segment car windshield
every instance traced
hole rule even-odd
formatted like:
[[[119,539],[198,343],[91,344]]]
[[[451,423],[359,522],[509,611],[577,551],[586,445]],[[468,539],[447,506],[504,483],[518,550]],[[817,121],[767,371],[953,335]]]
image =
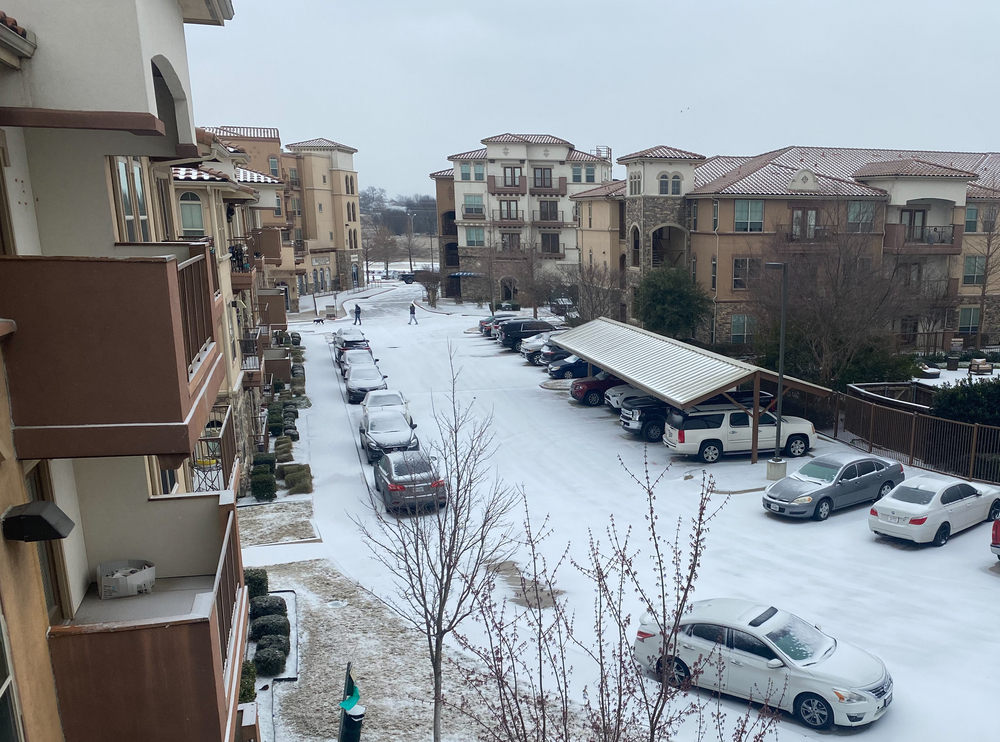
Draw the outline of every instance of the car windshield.
[[[564,359],[568,365],[569,364],[574,363],[580,360],[577,356],[573,355],[570,355]]]
[[[914,504],[925,505],[929,504],[935,495],[937,490],[922,489],[910,486],[900,485],[892,491],[891,496],[892,498],[900,501]]]
[[[766,636],[778,649],[791,659],[796,662],[806,665],[814,664],[822,659],[836,644],[834,640],[798,617],[787,613],[782,624],[779,628],[769,631]]]
[[[402,401],[399,395],[395,394],[383,393],[381,394],[373,394],[368,398],[367,405],[373,407],[402,405]]]
[[[606,379],[611,375],[606,372],[602,371],[597,374],[596,374],[595,378],[599,380],[604,380]]]
[[[676,430],[683,430],[686,416],[679,412],[673,412],[668,415],[666,423],[668,425]]]
[[[370,432],[397,432],[411,429],[409,425],[402,414],[393,414],[391,415],[381,415],[370,418],[368,427]]]
[[[409,476],[430,473],[432,470],[432,464],[427,458],[407,457],[402,457],[395,461],[393,468],[395,476]]]
[[[366,350],[353,350],[345,352],[345,359],[350,363],[364,362],[366,360],[373,360],[371,354]]]
[[[373,366],[355,366],[351,368],[349,379],[353,381],[362,381],[381,380],[381,375],[377,368]]]
[[[819,460],[815,460],[807,463],[799,469],[796,474],[800,477],[806,478],[828,483],[834,480],[840,468],[838,464]]]

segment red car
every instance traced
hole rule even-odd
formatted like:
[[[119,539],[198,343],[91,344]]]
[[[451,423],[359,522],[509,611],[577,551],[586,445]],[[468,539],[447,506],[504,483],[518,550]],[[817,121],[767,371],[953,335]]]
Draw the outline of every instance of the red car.
[[[573,382],[570,389],[573,398],[588,406],[597,406],[602,404],[604,400],[604,394],[609,388],[626,383],[603,370],[595,376],[579,379]]]
[[[992,530],[992,537],[991,550],[1000,560],[1000,519],[993,521]]]

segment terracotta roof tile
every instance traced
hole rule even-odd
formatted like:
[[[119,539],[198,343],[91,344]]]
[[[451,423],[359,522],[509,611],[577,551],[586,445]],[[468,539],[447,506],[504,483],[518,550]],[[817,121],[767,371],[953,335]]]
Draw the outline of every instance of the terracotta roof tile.
[[[482,148],[480,149],[451,155],[446,159],[453,160],[479,160],[486,159],[487,155],[487,148]]]
[[[352,154],[357,152],[358,150],[343,144],[321,137],[285,145],[285,149],[335,149],[345,151]]]
[[[761,165],[753,167],[743,174],[731,178],[732,173],[709,184],[693,190],[689,194],[792,196],[798,197],[815,195],[828,196],[885,197],[886,191],[849,180],[837,178],[816,173],[816,179],[819,187],[817,191],[806,191],[789,188],[791,180],[801,168],[790,167],[770,162],[765,162]]]
[[[647,149],[629,154],[621,157],[616,161],[620,164],[630,160],[641,159],[705,159],[704,155],[699,154],[662,145],[658,145]]]
[[[853,178],[905,176],[928,177],[952,177],[968,179],[980,177],[975,173],[918,159],[900,159],[867,163],[853,173]]]
[[[578,199],[615,197],[625,195],[626,187],[626,180],[615,180],[603,184],[595,188],[568,196],[571,200]]]
[[[429,177],[433,179],[444,178],[450,179],[454,177],[454,169],[453,167],[431,173]]]
[[[481,144],[500,143],[544,144],[573,146],[570,142],[554,136],[545,134],[519,134],[505,133],[493,136],[481,140]]]
[[[23,38],[27,38],[27,31],[18,25],[16,20],[8,16],[2,11],[0,11],[0,25],[6,26],[9,29]]]
[[[567,154],[566,161],[602,162],[607,162],[609,161],[592,154],[578,150],[573,149]]]
[[[230,180],[226,174],[210,168],[202,167],[198,168],[178,167],[172,167],[172,173],[174,181],[196,181],[219,182],[229,182]]]
[[[695,188],[699,187],[714,180],[753,159],[749,156],[713,156],[695,167],[694,174]]]
[[[280,140],[278,128],[259,127],[222,126],[224,127],[204,127],[207,131],[220,137],[230,137],[244,139],[267,139]]]
[[[257,183],[266,184],[283,185],[283,181],[268,174],[262,173],[257,171],[244,168],[236,168],[236,180],[241,183]]]
[[[972,183],[967,187],[966,194],[967,199],[974,200],[991,200],[996,201],[1000,200],[1000,187],[995,187],[987,186],[980,184]]]

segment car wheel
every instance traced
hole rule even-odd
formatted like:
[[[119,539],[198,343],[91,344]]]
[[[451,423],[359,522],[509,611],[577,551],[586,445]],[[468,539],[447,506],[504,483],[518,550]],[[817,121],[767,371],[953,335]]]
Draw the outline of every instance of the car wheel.
[[[683,688],[689,687],[691,681],[689,669],[681,659],[675,657],[673,658],[666,658],[667,662],[672,662],[672,671],[665,674],[663,668],[664,658],[660,658],[657,662],[656,669],[656,677],[661,683],[665,682],[672,687]]]
[[[662,425],[657,422],[647,423],[642,432],[647,441],[652,442],[660,440],[663,435]]]
[[[877,501],[883,498],[889,494],[893,487],[893,483],[890,481],[886,481],[880,488],[877,495]]]
[[[519,340],[514,343],[513,349],[514,351],[519,353],[521,349],[522,345],[522,341]]]
[[[797,700],[795,708],[795,715],[807,726],[813,729],[820,730],[830,727],[833,722],[833,710],[829,703],[819,696],[812,694],[805,694]]]
[[[602,394],[597,391],[590,391],[585,397],[585,401],[587,405],[592,406],[596,406],[602,403]]]
[[[793,458],[802,456],[808,451],[808,440],[805,436],[799,435],[795,435],[790,438],[786,445],[786,455]]]
[[[564,379],[570,379],[574,378],[574,372],[570,370],[566,370],[568,371],[564,371],[563,376]]]
[[[989,521],[994,521],[1000,519],[1000,500],[997,500],[992,503],[987,519]]]
[[[713,463],[717,461],[721,455],[721,444],[714,441],[706,441],[700,446],[698,457],[704,463]]]
[[[827,498],[823,498],[817,505],[813,515],[813,518],[818,521],[825,521],[829,516],[833,508],[831,500]]]
[[[538,359],[538,353],[530,353],[526,358],[527,362],[534,365],[537,365]]]
[[[944,546],[948,541],[950,534],[950,525],[946,523],[940,526],[932,542],[933,546],[939,547]]]

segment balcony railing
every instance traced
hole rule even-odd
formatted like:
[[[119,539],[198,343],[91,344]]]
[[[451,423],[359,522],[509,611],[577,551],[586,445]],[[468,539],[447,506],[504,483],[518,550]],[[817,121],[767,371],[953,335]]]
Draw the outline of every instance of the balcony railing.
[[[545,223],[560,224],[564,223],[564,211],[540,210],[532,211],[532,221],[535,223]]]
[[[492,210],[492,221],[499,222],[502,227],[505,223],[515,226],[523,225],[525,220],[525,212],[518,210],[513,211],[500,209],[502,210]]]
[[[485,219],[485,208],[481,205],[462,205],[462,215],[464,219]]]
[[[779,235],[783,235],[786,242],[803,243],[811,243],[828,242],[834,238],[834,227],[822,225],[792,225],[784,224],[778,226],[776,231]]]
[[[527,191],[527,177],[522,175],[517,177],[507,178],[503,176],[495,176],[491,175],[487,177],[487,189],[490,194],[517,194],[524,195]]]
[[[529,190],[532,195],[567,195],[567,180],[564,176],[554,178],[533,178]]]
[[[197,492],[223,491],[229,488],[231,475],[236,455],[235,421],[233,417],[233,411],[231,405],[214,405],[209,419],[192,455],[192,478],[193,490]]]
[[[904,237],[905,243],[912,244],[939,245],[949,245],[954,243],[954,225],[932,226],[904,225]]]
[[[261,368],[262,348],[259,339],[260,330],[255,328],[254,330],[247,332],[239,342],[242,356],[241,361],[241,369],[245,371],[259,371]]]
[[[222,663],[224,667],[229,660],[230,638],[232,636],[238,598],[243,579],[242,574],[240,554],[236,528],[236,513],[232,510],[228,516],[227,525],[213,589],[215,597],[215,618],[218,629],[219,636],[226,638],[219,645]]]
[[[496,252],[495,257],[498,260],[518,260],[523,259],[526,255],[525,251],[520,248],[514,248],[504,249],[502,248]]]
[[[231,273],[249,273],[253,271],[254,267],[251,253],[245,244],[242,242],[231,242],[229,246],[229,250]]]
[[[536,248],[543,258],[548,258],[557,259],[565,257],[565,243],[551,244],[540,243]]]
[[[178,284],[181,307],[181,324],[189,377],[193,376],[196,369],[204,358],[208,348],[213,343],[213,326],[208,273],[208,262],[204,254],[185,261],[178,266]]]

